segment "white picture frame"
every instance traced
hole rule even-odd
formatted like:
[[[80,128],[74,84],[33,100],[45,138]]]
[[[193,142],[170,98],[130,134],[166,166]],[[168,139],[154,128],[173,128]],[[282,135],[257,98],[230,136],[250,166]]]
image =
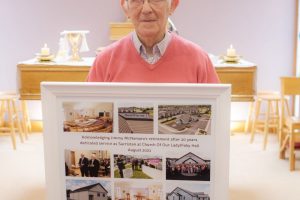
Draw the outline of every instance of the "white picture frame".
[[[106,193],[106,199],[115,199],[125,195],[126,187],[140,188],[143,184],[148,195],[154,195],[149,192],[151,187],[156,199],[166,199],[181,192],[181,188],[192,193],[201,192],[212,200],[229,200],[229,153],[230,121],[230,102],[231,86],[226,84],[173,84],[115,83],[85,83],[43,82],[41,86],[44,133],[46,192],[47,200],[68,200],[67,195],[75,195],[77,190],[70,187],[79,183],[100,183]],[[69,168],[65,169],[70,152],[78,158],[80,152],[97,155],[105,152],[108,156],[110,171],[101,177],[80,177],[79,172],[69,176]],[[147,135],[132,125],[131,116],[141,121],[148,121],[142,124],[153,127]],[[95,131],[94,126],[84,125],[105,118],[105,127],[102,126]],[[145,172],[149,179],[139,175],[138,178],[128,178],[140,167],[141,172]],[[126,168],[126,178],[121,178],[123,170],[118,168],[120,160]],[[123,131],[124,118],[131,131]],[[79,170],[77,160],[71,166],[74,171]],[[123,110],[135,108],[134,114],[125,114],[129,112]],[[127,193],[128,197],[138,198],[137,194]],[[192,188],[198,184],[202,191]],[[135,168],[134,160],[138,160],[139,164]],[[85,113],[96,113],[94,117]],[[104,139],[111,140],[105,143]],[[68,115],[73,116],[69,120]],[[94,162],[93,158],[88,162]],[[144,142],[140,142],[143,138]]]

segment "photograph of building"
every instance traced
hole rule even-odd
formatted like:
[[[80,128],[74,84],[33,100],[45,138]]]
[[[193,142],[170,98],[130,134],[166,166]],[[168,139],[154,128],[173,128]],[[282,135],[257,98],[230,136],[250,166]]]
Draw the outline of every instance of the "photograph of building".
[[[98,177],[107,178],[111,177],[110,155],[110,151],[88,150],[65,150],[65,174],[66,176],[89,177]]]
[[[168,182],[166,185],[166,200],[210,200],[209,192],[210,186],[207,184],[197,184],[185,183],[181,183],[175,182],[177,183]]]
[[[114,177],[117,178],[122,178],[143,179],[162,179],[162,158],[158,156],[140,155],[133,155],[135,156],[127,155],[114,155]]]
[[[198,156],[193,153],[190,152],[186,154],[179,158],[175,158],[167,157],[166,160],[166,179],[169,180],[191,180],[206,181],[210,181],[210,160],[204,159],[203,159],[199,156]]]
[[[111,200],[111,187],[110,182],[102,181],[96,181],[90,180],[86,181],[80,180],[66,180],[66,194],[67,200]]]
[[[64,121],[63,128],[64,132],[92,132],[111,133],[113,128],[113,103],[106,103],[84,102],[63,102]]]
[[[189,135],[211,135],[211,105],[158,105],[158,128],[159,134],[168,134]]]
[[[160,200],[164,199],[163,194],[162,187],[162,183],[157,183],[142,181],[144,182],[115,182],[114,187],[114,196],[115,200]]]
[[[147,106],[129,106],[125,107],[119,107],[118,109],[119,123],[119,133],[130,133],[149,134],[153,134],[153,107]]]

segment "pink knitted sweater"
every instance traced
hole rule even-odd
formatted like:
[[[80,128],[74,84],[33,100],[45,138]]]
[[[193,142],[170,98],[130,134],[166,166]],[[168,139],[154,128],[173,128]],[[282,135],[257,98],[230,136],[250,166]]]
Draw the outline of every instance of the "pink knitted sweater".
[[[90,82],[122,82],[175,83],[218,83],[219,80],[214,68],[207,54],[199,46],[172,33],[172,38],[163,56],[154,64],[147,63],[139,54],[135,48],[130,34],[119,41],[109,46],[97,56],[93,66],[90,71],[87,80]]]

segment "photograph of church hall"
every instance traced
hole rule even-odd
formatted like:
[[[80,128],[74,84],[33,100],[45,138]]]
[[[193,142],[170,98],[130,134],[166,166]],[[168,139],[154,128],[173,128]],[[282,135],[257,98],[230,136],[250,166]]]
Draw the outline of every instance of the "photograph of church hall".
[[[114,178],[122,178],[143,179],[162,179],[162,158],[158,156],[142,155],[114,155]]]
[[[117,200],[162,200],[165,198],[163,194],[162,185],[162,183],[150,182],[143,181],[127,182],[120,182],[116,181],[114,185],[114,199]]]
[[[143,105],[125,105],[127,106],[122,106],[118,108],[119,124],[119,133],[130,133],[149,134],[153,134],[153,106]]]
[[[66,180],[66,194],[67,200],[110,200],[112,199],[111,194],[111,183],[107,181],[83,180]]]
[[[210,160],[201,158],[201,156],[199,156],[193,153],[190,152],[179,158],[176,158],[168,156],[166,159],[166,179],[169,180],[185,180],[210,181]],[[169,155],[173,155],[175,154],[171,154]]]
[[[158,130],[159,134],[167,134],[188,135],[211,135],[211,105],[158,105]]]
[[[183,182],[185,183],[179,182],[172,182],[168,181],[168,183],[166,185],[166,200],[210,200],[209,191],[210,193],[210,186],[207,184],[194,184]]]
[[[65,150],[65,174],[66,176],[85,177],[93,177],[110,178],[111,176],[110,156],[110,152],[101,150],[102,151],[96,150]]]
[[[113,125],[113,103],[107,103],[85,102],[63,102],[64,121],[63,128],[64,132],[91,132],[108,133],[112,133]]]

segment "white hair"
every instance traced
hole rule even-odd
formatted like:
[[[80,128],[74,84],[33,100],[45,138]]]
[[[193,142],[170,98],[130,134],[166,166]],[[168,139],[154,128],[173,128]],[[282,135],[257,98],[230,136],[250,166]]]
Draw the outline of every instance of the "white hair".
[[[167,0],[169,4],[170,7],[173,0]],[[128,0],[126,0],[127,4],[128,6]]]

